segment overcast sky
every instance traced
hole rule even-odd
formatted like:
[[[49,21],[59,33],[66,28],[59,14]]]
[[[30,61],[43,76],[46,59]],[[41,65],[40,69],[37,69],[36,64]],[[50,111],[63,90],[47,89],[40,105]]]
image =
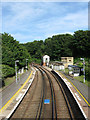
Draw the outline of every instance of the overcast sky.
[[[32,42],[30,41],[39,40],[44,40],[47,38],[57,34],[68,33],[72,34],[75,32],[73,31],[82,30],[88,30],[88,2],[13,2],[3,2],[2,5],[2,32],[5,32],[11,34],[15,39],[21,43]]]

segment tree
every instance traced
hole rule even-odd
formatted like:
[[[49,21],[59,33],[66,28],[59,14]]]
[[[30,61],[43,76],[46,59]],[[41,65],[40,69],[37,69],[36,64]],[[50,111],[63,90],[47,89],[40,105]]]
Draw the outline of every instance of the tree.
[[[12,36],[6,33],[5,33],[3,34],[2,35],[2,64],[8,65],[12,67],[16,66],[15,65],[15,61],[18,60],[20,61],[19,64],[20,67],[22,67],[26,65],[26,59],[29,59],[29,63],[31,58],[30,55],[25,47],[19,44],[19,42],[15,40],[14,39]]]
[[[42,54],[44,50],[44,45],[42,40],[38,41],[34,40],[36,41],[25,43],[27,44],[23,44],[23,46],[25,46],[32,58],[41,59]]]
[[[60,35],[56,35],[51,37],[53,38],[49,38],[45,40],[45,49],[47,53],[51,58],[51,60],[60,60],[60,57],[63,56],[72,56],[72,52],[70,48],[70,44],[73,38],[73,36],[69,34],[62,34]]]
[[[74,37],[72,43],[73,56],[76,57],[89,57],[90,49],[90,42],[88,34],[90,32],[88,31],[79,30],[79,31],[74,32]]]
[[[55,35],[51,37],[49,37],[43,41],[42,40],[40,41],[36,41],[36,40],[32,42],[29,42],[25,44],[22,45],[25,46],[32,58],[39,59],[41,59],[42,56],[46,54],[49,55],[51,60],[60,60],[61,56],[66,56],[81,57],[89,57],[90,49],[89,35],[89,31],[88,31],[78,30],[80,31],[76,31],[75,30],[74,35],[68,34],[63,34]]]

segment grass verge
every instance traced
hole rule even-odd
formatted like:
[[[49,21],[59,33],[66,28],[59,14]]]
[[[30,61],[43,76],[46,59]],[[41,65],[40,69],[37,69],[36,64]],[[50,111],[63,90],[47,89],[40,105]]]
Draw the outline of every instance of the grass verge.
[[[90,87],[90,80],[89,82],[86,78],[85,83],[84,82],[84,75],[80,75],[82,76],[75,76],[74,79],[75,79],[85,84],[89,87]],[[69,71],[66,67],[65,72],[67,75]]]
[[[3,89],[8,86],[15,81],[15,76],[11,77],[9,77],[4,80],[5,84],[5,87],[4,85]]]
[[[84,75],[82,75],[80,76],[74,77],[74,79],[75,79],[83,83],[84,83]],[[85,84],[90,87],[90,81],[85,80]]]

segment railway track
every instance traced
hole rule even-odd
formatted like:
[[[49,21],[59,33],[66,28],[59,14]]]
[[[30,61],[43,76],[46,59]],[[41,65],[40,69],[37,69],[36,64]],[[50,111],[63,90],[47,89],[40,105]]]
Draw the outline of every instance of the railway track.
[[[43,69],[46,73],[48,77],[49,81],[53,82],[52,83],[53,88],[54,98],[55,108],[56,116],[53,117],[55,118],[58,119],[56,118],[69,119],[73,119],[73,115],[70,108],[68,103],[67,100],[66,96],[65,95],[64,91],[62,87],[55,76],[50,72],[48,71],[44,68]]]
[[[52,71],[50,71],[44,68],[50,75],[54,77],[57,82],[57,83],[59,86],[63,94],[64,99],[66,103],[66,107],[67,106],[70,117],[70,119],[79,120],[85,120],[85,118],[82,113],[74,98],[72,94],[71,93],[62,79],[58,76],[56,72]],[[59,115],[57,115],[57,118],[63,118],[62,114],[61,117],[59,112]],[[58,105],[57,106],[57,112],[58,114],[58,107],[60,108],[60,106],[59,105],[61,104]],[[65,111],[63,114],[66,116]],[[54,83],[55,85],[55,82]]]
[[[37,72],[36,73],[35,78],[32,85],[31,86],[26,95],[23,99],[20,104],[14,112],[10,118],[11,120],[16,118],[20,119],[20,120],[25,118],[34,119],[53,119],[71,119],[78,120],[76,119],[84,120],[84,117],[81,112],[79,108],[74,99],[67,89],[65,85],[60,80],[60,78],[56,77],[53,73],[40,66],[34,66],[37,68]],[[45,100],[49,100],[48,104],[45,103]]]
[[[26,95],[23,99],[20,104],[16,110],[12,115],[10,119],[23,119],[26,118],[24,119],[29,118],[34,118],[38,117],[38,113],[40,110],[43,94],[43,85],[44,85],[42,80],[42,76],[40,71],[37,71],[35,77],[35,78],[31,86]]]

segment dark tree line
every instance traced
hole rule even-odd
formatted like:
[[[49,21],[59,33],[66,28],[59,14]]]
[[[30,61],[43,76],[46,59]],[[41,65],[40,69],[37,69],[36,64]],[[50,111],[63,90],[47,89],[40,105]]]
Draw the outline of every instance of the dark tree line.
[[[19,59],[18,60],[20,61],[19,64],[20,67],[25,66],[26,62],[26,59],[29,59],[29,62],[34,60],[35,59],[41,59],[43,55],[47,54],[49,55],[51,60],[60,60],[60,57],[63,56],[73,56],[74,58],[83,57],[89,58],[90,48],[89,32],[88,30],[84,31],[82,30],[81,30],[74,32],[74,34],[73,35],[69,34],[63,34],[55,35],[44,40],[44,41],[42,40],[38,41],[36,40],[32,42],[24,43],[26,44],[21,44],[17,41],[10,35],[6,33],[2,34],[2,37],[0,33],[0,41],[3,40],[0,43],[0,44],[2,47],[2,64],[5,64],[11,66],[9,67],[14,67],[15,65],[15,60]]]
[[[19,60],[18,69],[22,67],[25,67],[26,63],[26,59],[28,59],[30,63],[31,58],[30,55],[25,47],[21,45],[18,41],[14,40],[14,38],[10,35],[6,33],[2,34],[0,34],[0,51],[1,49],[0,54],[0,85],[4,86],[4,79],[8,77],[9,76],[13,76],[15,73],[15,61],[18,60]]]
[[[14,38],[10,35],[6,33],[5,33],[3,34],[2,35],[2,44],[1,42],[2,46],[2,64],[8,65],[12,67],[16,66],[15,65],[15,60],[19,60],[19,67],[21,67],[25,66],[26,62],[26,59],[29,59],[30,62],[31,57],[30,59],[30,55],[25,47],[21,45],[18,41],[14,40]]]
[[[75,31],[73,35],[69,34],[63,34],[55,35],[44,40],[36,40],[32,42],[24,43],[26,44],[21,44],[13,38],[10,34],[4,33],[5,34],[0,34],[0,51],[1,49],[0,56],[0,68],[2,68],[2,77],[5,78],[14,74],[15,72],[15,60],[19,60],[19,65],[18,63],[19,68],[24,67],[25,67],[26,63],[26,59],[29,59],[28,62],[32,62],[32,61],[40,63],[41,61],[42,56],[46,54],[49,55],[51,60],[61,60],[59,59],[63,56],[72,56],[76,59],[81,57],[90,58],[90,41],[89,32],[88,30],[84,31],[82,30],[78,30],[80,31]],[[88,71],[87,74],[89,74],[90,75]],[[2,57],[2,61],[1,59]],[[1,80],[1,76],[0,77]],[[0,74],[1,75],[1,72]]]
[[[40,59],[41,61],[42,56],[46,54],[50,56],[50,60],[54,61],[55,60],[60,60],[61,57],[66,56],[73,56],[75,61],[80,60],[80,57],[84,57],[87,62],[86,63],[86,78],[89,82],[90,74],[90,66],[89,68],[90,64],[90,37],[89,32],[88,30],[84,31],[82,30],[78,30],[80,31],[75,31],[73,35],[69,34],[63,34],[55,35],[46,39],[43,42],[42,40],[38,41],[29,42],[25,44],[23,44],[26,48],[33,59],[33,61],[37,62],[36,59]]]
[[[80,57],[84,57],[88,58],[90,57],[89,55],[90,51],[90,47],[89,32],[88,30],[84,31],[82,30],[81,30],[74,32],[74,34],[73,35],[69,34],[63,34],[55,35],[46,39],[43,41],[44,40],[36,41],[36,40],[32,42],[29,42],[25,44],[22,45],[25,46],[32,58],[42,59],[41,58],[42,56],[46,54],[48,54],[50,56],[51,60],[60,60],[60,57],[63,56],[72,56],[76,58]]]
[[[90,41],[89,32],[88,30],[84,31],[82,30],[78,30],[80,31],[75,31],[73,35],[69,34],[63,34],[55,35],[44,40],[36,40],[32,42],[24,43],[26,44],[21,44],[13,38],[10,34],[4,33],[5,34],[0,34],[0,69],[2,68],[2,77],[3,79],[14,74],[15,74],[15,61],[18,60],[19,60],[19,65],[18,63],[19,68],[24,67],[25,67],[26,63],[26,59],[28,59],[28,62],[32,62],[32,61],[40,63],[43,55],[47,54],[48,55],[49,55],[51,60],[61,60],[59,59],[63,56],[72,56],[77,59],[81,57],[90,58]],[[1,70],[0,72],[0,80],[1,78]],[[88,76],[90,75],[89,72],[87,72]]]
[[[89,38],[90,34],[89,36],[89,31],[85,31],[81,30],[80,31],[76,31],[74,34],[73,39],[71,44],[72,46],[71,47],[73,54],[74,57],[88,57],[86,58],[90,57],[90,36]]]

